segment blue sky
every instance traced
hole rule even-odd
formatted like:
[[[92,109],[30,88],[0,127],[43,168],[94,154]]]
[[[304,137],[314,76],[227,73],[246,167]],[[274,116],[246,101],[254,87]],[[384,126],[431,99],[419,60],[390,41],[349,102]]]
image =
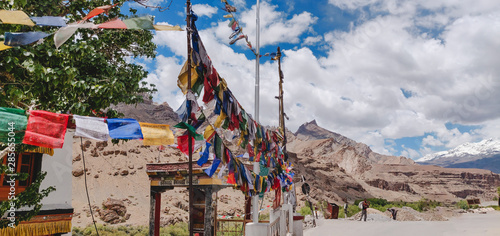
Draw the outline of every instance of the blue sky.
[[[260,4],[261,20],[261,53],[274,52],[280,45],[283,55],[282,66],[285,78],[285,111],[290,118],[286,125],[293,133],[302,124],[315,119],[320,126],[369,145],[376,152],[416,159],[434,152],[450,149],[466,142],[475,142],[488,138],[497,138],[500,134],[500,82],[500,60],[498,56],[500,48],[500,6],[495,1],[477,0],[448,1],[440,0],[403,1],[399,0],[276,0],[264,1]],[[199,16],[197,24],[201,37],[217,71],[226,80],[245,110],[254,114],[254,93],[255,57],[242,41],[229,45],[230,30],[220,0],[198,1],[192,0],[193,9]],[[159,90],[154,99],[158,102],[167,102],[175,109],[182,103],[183,97],[176,85],[177,76],[186,57],[186,32],[156,32],[154,41],[159,46],[156,60],[135,59],[136,63],[144,65],[150,73],[146,81],[157,85]],[[277,63],[264,57],[261,61],[260,120],[263,125],[278,125],[278,104],[276,99],[278,84]],[[163,12],[134,5],[140,14],[154,14],[156,23],[185,26],[185,1],[173,0],[169,9]],[[239,9],[235,14],[249,40],[255,45],[255,1],[227,0]],[[149,4],[167,7],[170,1],[150,0]]]

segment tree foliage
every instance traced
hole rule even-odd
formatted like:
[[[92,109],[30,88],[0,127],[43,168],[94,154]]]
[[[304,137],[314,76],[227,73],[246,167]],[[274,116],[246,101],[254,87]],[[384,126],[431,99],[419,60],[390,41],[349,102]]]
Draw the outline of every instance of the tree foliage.
[[[80,29],[69,40],[58,49],[55,48],[52,35],[34,44],[0,51],[0,107],[16,107],[26,109],[30,108],[55,112],[90,115],[107,109],[107,117],[116,117],[118,113],[108,108],[113,104],[123,103],[132,104],[142,101],[144,95],[156,92],[155,86],[140,81],[147,76],[147,71],[141,66],[133,63],[133,59],[138,57],[155,58],[156,45],[152,42],[153,34],[146,30]],[[30,16],[64,16],[70,23],[79,21],[90,11],[96,7],[119,3],[107,13],[91,19],[96,25],[111,19],[133,17],[124,15],[120,8],[125,1],[97,0],[8,0],[0,2],[0,9],[9,10],[21,10]],[[39,191],[39,187],[44,175],[40,175],[28,189],[17,196],[16,207],[31,206],[34,210],[16,221],[27,220],[36,214],[41,207],[40,200],[54,190],[52,187]],[[0,24],[0,42],[6,32],[20,32],[39,31],[55,33],[59,27],[33,26]],[[4,214],[9,203],[5,201],[0,204],[0,214]],[[0,174],[5,173],[5,165],[0,170]],[[129,9],[135,15],[135,9]]]
[[[150,31],[142,30],[84,29],[79,29],[76,34],[58,49],[55,48],[52,36],[46,37],[43,41],[30,45],[8,49],[0,52],[0,106],[28,108],[33,105],[37,109],[59,112],[86,115],[108,108],[111,104],[124,103],[130,104],[140,102],[144,93],[150,93],[156,91],[154,86],[140,81],[148,75],[142,66],[131,63],[132,59],[138,57],[154,58],[156,46],[152,41],[153,35]],[[72,0],[68,1],[52,0],[27,0],[25,1],[14,1],[14,5],[4,1],[0,2],[0,8],[22,10],[31,16],[65,16],[70,23],[79,21],[91,10],[99,6],[113,4],[112,0]],[[57,31],[58,27],[47,27],[0,24],[0,35],[9,32],[43,31],[53,33]],[[96,25],[117,17],[126,18],[121,12],[119,7],[123,2],[110,10],[108,15],[102,14],[92,19]],[[117,116],[113,113],[109,113],[110,117]]]

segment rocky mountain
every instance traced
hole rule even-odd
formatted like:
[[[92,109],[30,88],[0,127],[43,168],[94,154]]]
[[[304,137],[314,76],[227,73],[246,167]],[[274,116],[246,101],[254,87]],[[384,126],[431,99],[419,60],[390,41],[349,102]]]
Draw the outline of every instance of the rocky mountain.
[[[491,170],[496,173],[500,173],[500,140],[494,139],[488,139],[475,143],[466,143],[450,150],[427,155],[417,160],[418,164],[431,165],[436,165],[444,167],[459,168],[475,168]]]
[[[461,198],[474,197],[479,197],[483,199],[492,199],[495,195],[496,186],[500,185],[500,176],[487,170],[469,169],[456,169],[422,165],[415,164],[412,160],[404,157],[384,156],[373,152],[367,145],[353,141],[333,132],[329,135],[327,130],[317,126],[316,122],[310,122],[305,124],[295,133],[296,137],[292,139],[288,148],[296,168],[297,176],[304,175],[314,190],[310,193],[315,200],[329,200],[335,202],[341,202],[345,199],[352,200],[367,197],[379,197],[391,200],[416,201],[425,198],[440,201],[456,201]]]
[[[110,107],[123,114],[125,118],[132,118],[142,122],[173,125],[177,124],[179,120],[178,116],[169,105],[165,102],[161,104],[154,103],[148,96],[144,96],[144,102],[137,104],[120,104]]]

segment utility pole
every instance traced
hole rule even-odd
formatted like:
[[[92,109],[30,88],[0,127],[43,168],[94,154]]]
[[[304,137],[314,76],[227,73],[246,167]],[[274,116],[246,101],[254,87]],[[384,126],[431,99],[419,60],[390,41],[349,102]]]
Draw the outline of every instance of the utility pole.
[[[189,164],[188,162],[189,170],[189,236],[193,236],[194,227],[193,216],[193,200],[194,196],[193,187],[193,181],[192,152],[193,154],[192,145],[192,137],[189,131],[188,134],[188,140]],[[188,82],[188,93],[191,92],[192,85],[191,82],[191,56],[192,52],[191,37],[192,32],[191,27],[191,4],[190,0],[187,0],[186,6],[187,36],[187,49],[188,47],[187,56],[187,60]],[[192,115],[188,114],[188,124],[191,124],[191,116]]]

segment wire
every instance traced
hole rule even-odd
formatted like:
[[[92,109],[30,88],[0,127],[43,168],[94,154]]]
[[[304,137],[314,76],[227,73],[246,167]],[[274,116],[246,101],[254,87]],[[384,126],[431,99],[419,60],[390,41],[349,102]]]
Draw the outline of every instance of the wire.
[[[93,222],[97,235],[99,236],[98,230],[96,225],[96,221],[95,221],[91,205],[88,191],[87,182],[87,176],[85,164],[85,160],[83,148],[83,144],[82,137],[80,137],[81,144],[82,158],[84,170],[84,174],[85,186],[86,194],[87,196],[90,213],[92,217]]]

